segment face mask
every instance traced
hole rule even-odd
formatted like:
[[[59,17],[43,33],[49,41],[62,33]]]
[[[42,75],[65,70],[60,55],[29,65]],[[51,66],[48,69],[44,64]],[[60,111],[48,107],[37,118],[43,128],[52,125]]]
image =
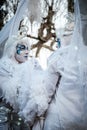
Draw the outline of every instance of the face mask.
[[[24,45],[18,44],[16,47],[16,53],[20,55],[21,51],[29,50],[28,49],[28,47]]]
[[[16,47],[16,52],[15,57],[18,62],[21,63],[25,62],[28,58],[28,52],[29,54],[28,50],[28,46],[25,44],[26,45],[22,44],[18,44]]]

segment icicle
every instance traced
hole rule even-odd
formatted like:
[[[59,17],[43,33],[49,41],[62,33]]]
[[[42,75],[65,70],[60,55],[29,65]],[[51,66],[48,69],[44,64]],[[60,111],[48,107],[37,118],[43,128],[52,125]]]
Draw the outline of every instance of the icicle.
[[[41,6],[42,8],[41,4],[41,0],[29,0],[28,5],[28,17],[31,23],[31,25],[32,25],[34,21],[39,22],[40,22],[42,18],[42,15]]]

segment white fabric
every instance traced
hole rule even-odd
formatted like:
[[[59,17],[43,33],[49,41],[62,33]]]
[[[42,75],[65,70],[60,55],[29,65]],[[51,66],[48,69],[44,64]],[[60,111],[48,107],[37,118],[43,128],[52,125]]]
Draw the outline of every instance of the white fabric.
[[[20,22],[25,16],[27,13],[28,7],[27,9],[28,4],[28,0],[20,0],[19,5],[18,3],[18,7],[16,13],[10,21],[4,26],[0,32],[0,37],[1,35],[0,40],[0,44],[2,44],[7,38],[12,36],[13,35],[17,35],[18,33],[19,26]]]
[[[75,4],[76,8],[75,16],[76,15],[75,27],[71,43],[68,49],[66,47],[65,50],[66,54],[61,48],[60,51],[60,56],[57,52],[55,55],[55,60],[58,56],[59,57],[57,61],[55,62],[49,62],[53,64],[51,64],[51,68],[55,74],[56,76],[56,72],[60,72],[62,76],[59,86],[57,93],[56,91],[55,99],[51,104],[48,110],[45,122],[44,129],[45,130],[86,130],[87,128],[87,57],[86,59],[87,51],[87,46],[84,45],[82,34],[81,21],[80,16],[79,5],[78,0],[77,0]],[[51,60],[51,61],[54,60],[54,55]],[[53,68],[55,67],[56,69]],[[56,55],[57,53],[58,55]],[[87,23],[87,20],[86,21]]]
[[[41,69],[39,65],[38,65],[36,60],[35,59],[31,59],[24,63],[20,64],[18,64],[11,59],[10,59],[6,56],[0,60],[0,87],[3,91],[3,96],[6,100],[8,102],[14,107],[14,110],[18,110],[19,111],[19,115],[23,116],[23,118],[30,123],[32,123],[37,113],[37,116],[39,116],[43,115],[46,110],[48,106],[48,98],[46,89],[43,86],[43,80],[41,79],[42,77],[41,75],[43,74]]]
[[[6,39],[7,41],[7,39],[9,35],[11,25],[13,18],[6,24],[5,25],[0,32],[0,46],[2,43],[3,45]]]
[[[36,112],[38,117],[39,116],[43,115],[48,106],[48,101],[47,92],[43,85],[43,80],[41,75],[43,74],[41,70],[38,67],[36,63],[35,68],[30,67],[33,65],[32,64],[32,63],[27,66],[30,68],[29,71],[30,72],[26,72],[28,71],[26,68],[25,73],[25,74],[27,73],[30,73],[30,75],[29,79],[27,75],[26,80],[23,85],[23,83],[22,82],[22,86],[19,91],[20,91],[19,99],[20,109],[20,114],[21,116],[22,114],[26,121],[30,122],[28,123],[33,123],[32,120],[33,122],[35,115],[36,117]],[[29,86],[26,85],[29,84]]]

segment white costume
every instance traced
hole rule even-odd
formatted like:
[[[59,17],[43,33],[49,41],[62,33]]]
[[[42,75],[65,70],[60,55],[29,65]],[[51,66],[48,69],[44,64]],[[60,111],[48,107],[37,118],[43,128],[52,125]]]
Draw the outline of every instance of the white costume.
[[[76,4],[75,2],[76,8],[76,24],[73,35],[71,43],[71,45],[66,48],[62,49],[59,49],[57,53],[56,51],[49,59],[49,68],[53,73],[60,72],[60,73],[62,76],[58,89],[55,96],[55,100],[51,103],[49,108],[47,114],[44,127],[44,130],[87,130],[87,57],[86,59],[87,51],[87,46],[85,46],[83,41],[81,24],[81,19],[79,11],[79,5],[78,0],[76,0]],[[55,82],[57,82],[56,80],[55,78]]]
[[[49,100],[46,88],[43,86],[44,82],[43,77],[44,73],[41,68],[37,61],[33,58],[31,58],[27,61],[23,63],[17,63],[17,61],[15,59],[15,49],[17,44],[23,42],[21,41],[26,42],[26,40],[18,39],[12,38],[13,39],[9,39],[6,44],[3,56],[0,61],[0,88],[3,92],[3,98],[5,98],[7,102],[9,102],[13,107],[15,111],[18,111],[20,116],[22,117],[32,125],[36,117],[39,117],[43,115],[47,109],[48,107]]]

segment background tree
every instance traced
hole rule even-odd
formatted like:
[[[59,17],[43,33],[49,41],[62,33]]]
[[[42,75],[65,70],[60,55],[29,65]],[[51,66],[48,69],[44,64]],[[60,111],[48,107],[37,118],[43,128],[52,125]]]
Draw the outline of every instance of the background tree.
[[[6,3],[6,0],[2,0],[0,3],[0,30],[4,25],[4,18],[7,14],[7,11],[2,8]]]
[[[7,22],[9,21],[11,17],[15,14],[19,0],[1,0],[0,3],[0,31],[2,28],[6,23]]]
[[[73,13],[74,11],[74,0],[68,0],[68,12],[69,12]]]

